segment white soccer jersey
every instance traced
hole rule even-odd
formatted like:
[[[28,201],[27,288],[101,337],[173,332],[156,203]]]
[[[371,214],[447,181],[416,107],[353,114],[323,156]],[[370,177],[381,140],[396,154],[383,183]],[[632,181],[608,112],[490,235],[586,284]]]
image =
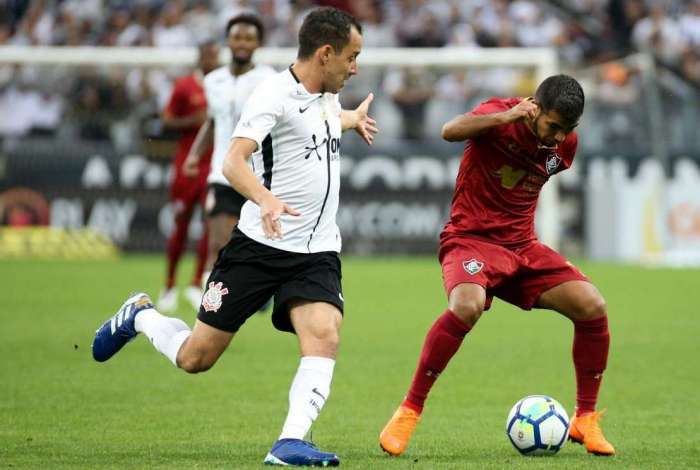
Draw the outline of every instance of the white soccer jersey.
[[[330,251],[341,252],[341,239],[336,222],[340,181],[340,168],[341,108],[337,94],[325,93],[310,94],[293,74],[290,68],[271,77],[258,86],[247,102],[233,136],[253,139],[259,145],[252,157],[253,169],[260,182],[278,198],[300,212],[300,216],[282,215],[280,220],[283,236],[282,240],[271,240],[265,237],[262,227],[259,206],[249,201],[243,205],[238,228],[249,237],[263,244],[291,252],[308,253]]]
[[[267,65],[255,65],[250,71],[238,76],[233,76],[228,65],[214,70],[204,77],[204,87],[208,108],[208,116],[214,120],[214,146],[211,163],[211,169],[207,179],[208,183],[214,183],[230,185],[222,172],[223,162],[231,141],[231,137],[242,111],[244,104],[257,85],[277,72]]]

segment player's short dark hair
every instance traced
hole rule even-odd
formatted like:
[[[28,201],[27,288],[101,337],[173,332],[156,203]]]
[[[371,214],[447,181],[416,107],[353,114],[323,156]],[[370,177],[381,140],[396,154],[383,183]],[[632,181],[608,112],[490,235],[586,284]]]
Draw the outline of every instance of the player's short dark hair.
[[[558,74],[547,78],[539,85],[535,93],[535,99],[544,112],[555,111],[566,121],[570,123],[574,123],[578,121],[583,112],[585,99],[583,89],[576,79],[568,75]]]
[[[331,7],[322,7],[313,10],[305,17],[298,36],[299,43],[298,58],[302,60],[311,57],[317,49],[327,44],[332,46],[337,55],[350,41],[351,28],[355,27],[360,34],[362,33],[362,28],[358,21],[350,14],[341,10]]]
[[[257,31],[258,35],[258,39],[261,45],[264,39],[265,31],[264,26],[260,18],[253,14],[248,13],[244,13],[233,17],[228,21],[226,26],[225,33],[227,38],[230,33],[231,28],[235,25],[240,23],[250,25],[255,27]]]

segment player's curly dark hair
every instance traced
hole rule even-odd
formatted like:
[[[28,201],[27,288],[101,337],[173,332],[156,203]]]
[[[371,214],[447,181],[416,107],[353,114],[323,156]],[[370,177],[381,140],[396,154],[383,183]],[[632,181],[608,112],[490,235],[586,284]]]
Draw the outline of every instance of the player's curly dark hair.
[[[547,78],[540,84],[535,93],[535,99],[541,108],[543,112],[556,111],[566,121],[570,123],[574,123],[578,121],[583,112],[585,99],[583,89],[576,79],[568,75],[558,74]]]
[[[302,60],[311,57],[317,49],[327,44],[332,46],[337,55],[350,41],[351,28],[355,27],[360,34],[362,33],[362,28],[358,21],[350,14],[332,7],[322,7],[313,10],[305,17],[298,36],[299,44],[298,59]]]
[[[265,33],[265,29],[263,24],[260,18],[253,14],[248,13],[244,13],[233,17],[228,21],[226,26],[225,33],[227,37],[230,33],[231,29],[235,24],[241,23],[253,26],[257,29],[259,43],[262,44],[264,40]]]

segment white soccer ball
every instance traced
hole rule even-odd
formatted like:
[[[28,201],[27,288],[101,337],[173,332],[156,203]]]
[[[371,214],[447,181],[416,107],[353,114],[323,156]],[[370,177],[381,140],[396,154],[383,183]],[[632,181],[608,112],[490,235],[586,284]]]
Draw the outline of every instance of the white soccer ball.
[[[506,432],[513,446],[523,455],[552,455],[557,453],[565,444],[569,431],[569,418],[562,405],[552,398],[544,395],[532,395],[524,398],[517,402],[511,409],[506,422]]]

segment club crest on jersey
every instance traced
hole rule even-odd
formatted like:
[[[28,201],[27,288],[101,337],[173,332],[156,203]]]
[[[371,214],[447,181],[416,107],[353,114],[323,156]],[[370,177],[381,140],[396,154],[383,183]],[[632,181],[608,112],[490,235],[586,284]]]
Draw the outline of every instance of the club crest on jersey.
[[[203,296],[202,303],[202,307],[208,312],[217,312],[222,305],[222,299],[224,295],[228,294],[228,289],[223,287],[223,282],[209,282],[208,289]]]
[[[467,261],[463,261],[463,267],[468,274],[474,275],[481,271],[485,263],[477,261],[475,258],[473,258]]]
[[[559,165],[562,160],[562,158],[556,153],[552,153],[546,160],[546,170],[548,175],[550,175],[555,172]]]

